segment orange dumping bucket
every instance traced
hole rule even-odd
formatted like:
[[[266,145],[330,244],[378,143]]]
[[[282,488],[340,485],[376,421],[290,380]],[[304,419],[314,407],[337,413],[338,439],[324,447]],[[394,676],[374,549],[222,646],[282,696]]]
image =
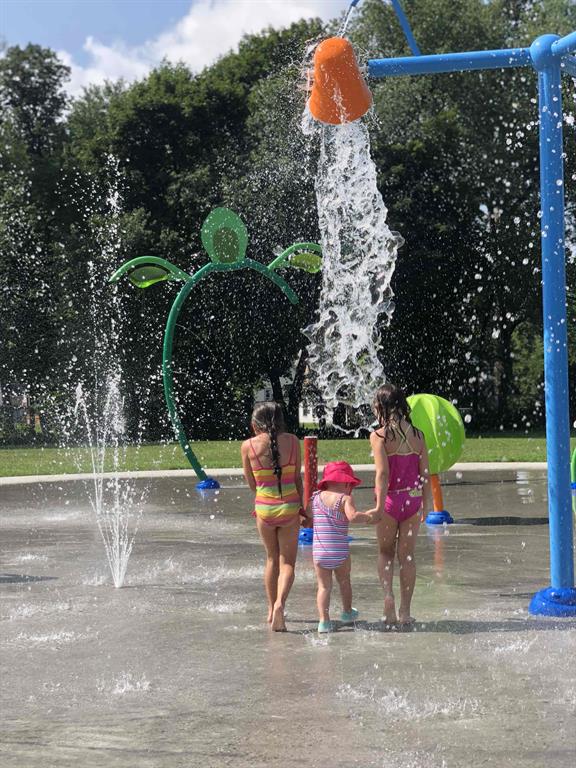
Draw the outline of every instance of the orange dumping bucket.
[[[310,112],[315,119],[325,123],[336,125],[355,121],[365,114],[372,104],[372,95],[361,73],[352,47],[349,41],[341,37],[332,37],[319,44],[314,54],[314,78],[309,103]]]

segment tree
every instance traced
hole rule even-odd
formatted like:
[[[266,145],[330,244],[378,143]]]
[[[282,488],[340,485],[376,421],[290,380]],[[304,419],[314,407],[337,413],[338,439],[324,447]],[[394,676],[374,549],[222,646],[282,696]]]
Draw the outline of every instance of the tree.
[[[30,430],[34,430],[34,409],[40,408],[43,394],[50,385],[62,359],[59,343],[65,298],[61,290],[60,275],[64,258],[60,245],[61,224],[58,213],[60,193],[58,184],[65,136],[63,121],[66,98],[62,89],[69,72],[51,51],[30,44],[25,49],[11,47],[0,61],[0,102],[3,108],[0,124],[0,288],[3,299],[0,320],[1,349],[0,354],[0,377],[5,383],[23,386],[31,398]]]

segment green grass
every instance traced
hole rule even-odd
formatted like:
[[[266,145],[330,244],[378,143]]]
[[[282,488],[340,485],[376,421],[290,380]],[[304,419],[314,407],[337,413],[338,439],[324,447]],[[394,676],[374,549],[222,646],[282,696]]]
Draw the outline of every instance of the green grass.
[[[90,471],[90,462],[87,450],[66,451],[55,448],[0,448],[0,476],[12,476],[66,474]],[[542,435],[532,436],[488,435],[471,437],[467,439],[461,461],[468,462],[507,461],[546,461],[546,441]],[[120,470],[147,470],[190,469],[189,465],[179,446],[175,444],[163,445],[153,445],[127,448]],[[368,440],[338,440],[319,441],[319,462],[323,463],[333,460],[346,460],[353,464],[371,463]],[[209,441],[193,443],[194,451],[206,469],[221,467],[239,467],[239,441]],[[572,441],[572,451],[576,446],[576,436]],[[113,469],[110,462],[105,469]]]

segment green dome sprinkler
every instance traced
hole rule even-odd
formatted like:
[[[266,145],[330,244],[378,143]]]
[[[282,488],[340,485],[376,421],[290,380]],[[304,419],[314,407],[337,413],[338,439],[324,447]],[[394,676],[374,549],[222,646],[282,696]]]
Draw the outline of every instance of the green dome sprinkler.
[[[267,265],[246,257],[248,234],[244,223],[237,214],[226,208],[217,208],[208,215],[202,227],[201,234],[202,243],[211,261],[193,275],[186,273],[165,259],[151,256],[138,257],[123,264],[109,279],[109,283],[115,283],[125,276],[134,286],[144,289],[161,282],[170,281],[180,281],[184,284],[175,299],[170,311],[164,333],[162,370],[165,397],[171,422],[183,451],[200,481],[196,486],[201,489],[219,488],[218,481],[208,477],[194,453],[187,438],[174,401],[172,359],[174,331],[181,308],[194,286],[210,273],[234,271],[247,268],[259,272],[278,286],[293,305],[299,302],[298,296],[276,270],[291,267],[311,273],[317,273],[321,267],[321,247],[315,243],[301,242],[293,244]]]

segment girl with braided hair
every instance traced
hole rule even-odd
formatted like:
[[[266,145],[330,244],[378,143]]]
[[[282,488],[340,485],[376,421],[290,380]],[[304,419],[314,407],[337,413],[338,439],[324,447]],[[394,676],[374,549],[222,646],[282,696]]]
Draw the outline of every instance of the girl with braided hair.
[[[255,502],[253,514],[256,518],[257,526],[267,554],[264,579],[268,602],[268,621],[274,631],[286,631],[284,615],[285,603],[294,580],[295,561],[298,549],[298,537],[303,504],[300,447],[296,436],[285,431],[283,414],[280,405],[274,402],[265,402],[255,405],[251,421],[253,437],[242,444],[241,451],[244,475],[249,486],[255,493]]]

